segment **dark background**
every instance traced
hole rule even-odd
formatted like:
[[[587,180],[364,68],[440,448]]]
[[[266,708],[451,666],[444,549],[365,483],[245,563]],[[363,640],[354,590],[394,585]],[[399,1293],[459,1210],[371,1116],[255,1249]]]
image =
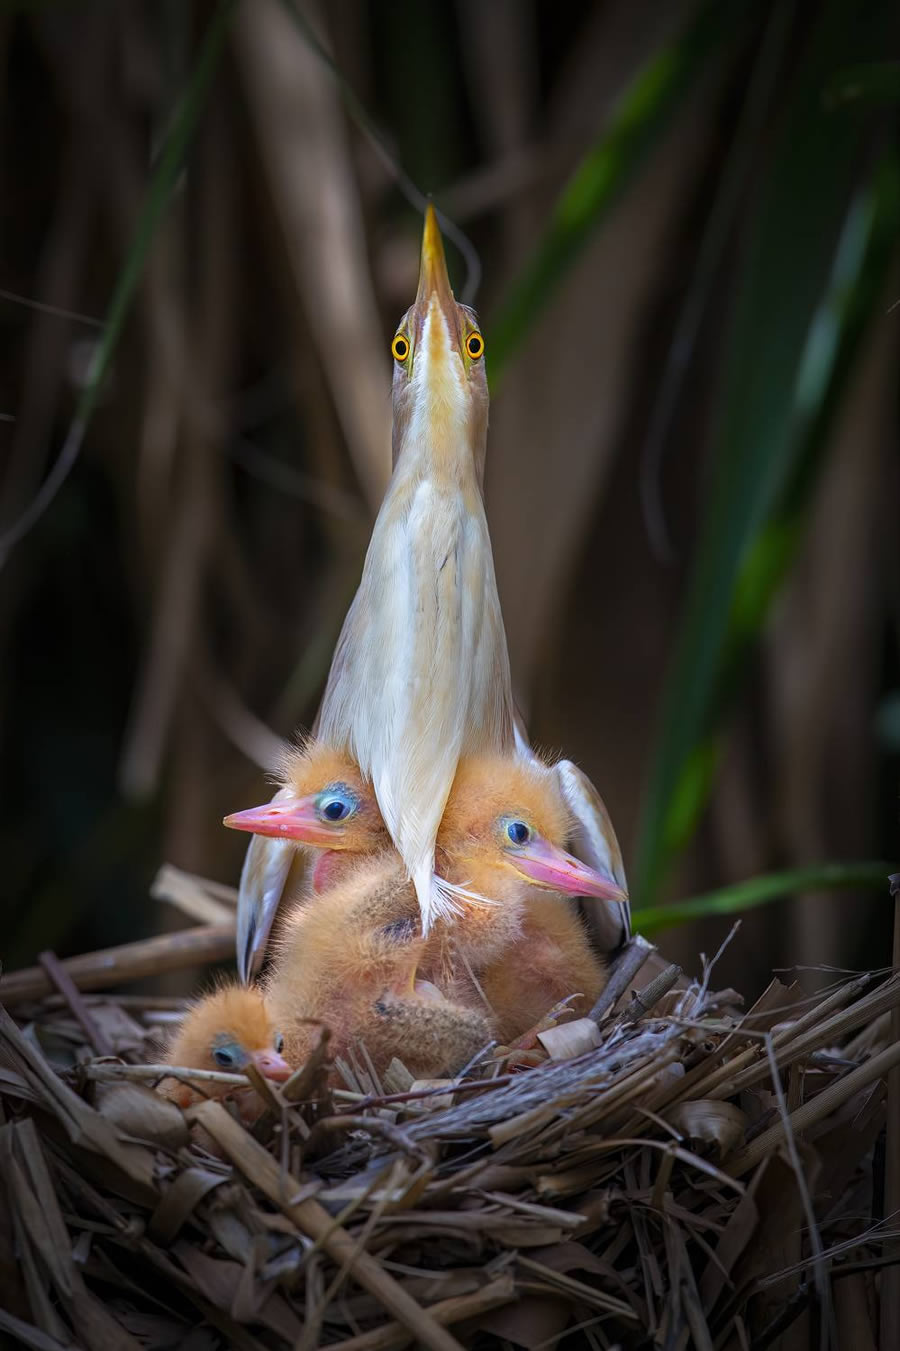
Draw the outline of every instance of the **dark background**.
[[[55,500],[0,567],[0,828],[4,966],[27,964],[42,947],[66,955],[182,923],[147,893],[161,861],[236,884],[245,841],[220,828],[222,814],[261,800],[275,739],[311,722],[389,467],[389,338],[415,291],[420,218],[398,168],[469,235],[484,270],[478,297],[493,389],[486,495],[515,678],[535,741],[580,761],[605,797],[622,842],[636,903],[654,904],[806,863],[896,858],[900,729],[897,356],[900,327],[897,22],[894,3],[693,4],[661,0],[336,3],[296,6],[337,62],[337,79],[279,0],[248,0],[235,8],[187,155],[145,259],[134,248],[137,225],[217,11],[211,4],[99,2],[9,9],[0,19],[0,287],[14,295],[102,320],[123,267],[142,263],[141,278],[77,463]],[[16,523],[59,453],[97,354],[100,327],[3,298],[0,311],[0,534]],[[775,964],[883,965],[889,958],[890,914],[884,891],[851,889],[786,898],[749,916],[721,971],[751,993]],[[663,950],[688,962],[717,947],[732,922],[720,917],[663,935]],[[458,292],[467,266],[447,247]]]

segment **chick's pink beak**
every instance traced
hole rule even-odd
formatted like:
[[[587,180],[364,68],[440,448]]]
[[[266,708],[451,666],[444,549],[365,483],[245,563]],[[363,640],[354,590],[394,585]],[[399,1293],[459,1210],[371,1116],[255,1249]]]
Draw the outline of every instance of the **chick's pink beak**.
[[[279,839],[292,840],[316,846],[334,846],[336,838],[341,834],[338,826],[323,824],[317,813],[315,796],[308,796],[299,798],[274,800],[263,805],[234,813],[224,818],[223,824],[230,828]]]
[[[273,1050],[256,1051],[251,1058],[263,1077],[276,1082],[284,1082],[289,1079],[293,1071],[281,1055]]]
[[[627,901],[627,895],[614,880],[589,867],[578,859],[540,837],[535,837],[526,845],[516,850],[511,859],[513,866],[531,881],[543,887],[577,896],[590,896],[614,902]]]

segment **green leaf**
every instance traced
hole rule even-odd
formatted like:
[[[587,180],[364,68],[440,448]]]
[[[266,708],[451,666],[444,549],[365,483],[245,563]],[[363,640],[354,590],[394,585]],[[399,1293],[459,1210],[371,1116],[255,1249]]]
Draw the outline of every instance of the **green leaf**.
[[[110,368],[160,221],[168,205],[181,171],[222,52],[228,23],[237,0],[222,0],[207,29],[196,66],[172,120],[171,128],[156,165],[126,258],[118,276],[88,379],[82,392],[65,442],[58,458],[35,498],[14,524],[0,538],[0,567],[10,551],[38,521],[55,497],[76,461],[101,390]]]
[[[646,794],[637,861],[635,895],[640,905],[656,899],[673,857],[693,834],[713,781],[719,730],[774,596],[801,540],[809,503],[824,463],[830,425],[858,348],[879,299],[900,217],[897,158],[888,153],[862,188],[853,193],[872,125],[866,119],[828,116],[820,97],[831,70],[855,50],[863,57],[887,38],[889,8],[871,3],[855,6],[842,2],[829,4],[811,37],[793,83],[790,101],[752,226],[725,363],[722,400],[711,449],[715,471],[666,692],[658,744]]]
[[[741,682],[750,652],[764,623],[770,606],[802,542],[810,502],[825,462],[823,453],[833,413],[853,366],[853,360],[881,298],[900,223],[900,163],[892,152],[887,156],[850,211],[835,266],[830,289],[814,319],[799,374],[794,412],[796,438],[792,465],[772,513],[750,545],[735,581],[720,658],[703,733],[686,755],[661,825],[660,850],[665,860],[681,850],[694,833],[714,782],[719,750],[718,726]]]
[[[740,35],[741,21],[750,8],[742,4],[725,5],[716,0],[702,7],[682,33],[661,47],[640,70],[622,96],[600,138],[584,157],[561,195],[544,238],[535,255],[490,323],[489,372],[493,385],[593,233],[671,127],[680,105],[685,102],[710,64],[718,47]]]
[[[682,902],[634,910],[632,917],[633,930],[646,936],[699,919],[738,914],[799,893],[832,889],[847,889],[869,888],[882,890],[885,898],[889,898],[888,876],[898,865],[884,862],[861,862],[857,863],[825,863],[783,872],[763,875]]]

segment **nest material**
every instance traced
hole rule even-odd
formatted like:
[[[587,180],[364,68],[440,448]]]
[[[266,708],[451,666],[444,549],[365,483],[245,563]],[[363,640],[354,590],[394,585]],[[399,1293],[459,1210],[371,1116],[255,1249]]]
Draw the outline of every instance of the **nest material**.
[[[629,987],[649,948],[638,939],[618,958],[604,1005],[595,1010],[599,1046],[513,1075],[488,1058],[454,1083],[410,1087],[398,1064],[380,1085],[367,1074],[364,1048],[345,1072],[348,1089],[328,1091],[319,1055],[281,1091],[255,1079],[267,1111],[249,1132],[221,1102],[205,1102],[185,1115],[151,1091],[161,1023],[178,1015],[177,1000],[84,995],[51,956],[39,971],[6,977],[0,991],[16,1016],[0,1011],[0,1332],[35,1348],[345,1348],[516,1346],[763,1348],[879,1346],[879,1290],[896,1250],[897,1217],[883,1211],[880,1174],[889,1073],[900,1061],[891,1021],[900,1007],[900,974],[868,974],[843,980],[812,996],[777,980],[745,1015],[734,992],[710,993],[707,980],[678,990],[673,967],[631,999]],[[76,973],[97,967],[88,956],[73,963]],[[41,978],[60,993],[36,998]]]

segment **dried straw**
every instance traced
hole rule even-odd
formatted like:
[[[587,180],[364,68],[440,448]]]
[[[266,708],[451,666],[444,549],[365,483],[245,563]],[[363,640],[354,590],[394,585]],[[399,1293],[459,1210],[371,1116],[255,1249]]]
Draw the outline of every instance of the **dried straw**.
[[[327,1036],[285,1090],[265,1085],[267,1110],[251,1132],[221,1102],[207,1101],[186,1114],[204,1133],[192,1142],[180,1111],[150,1090],[166,1068],[158,1063],[157,1001],[83,993],[172,962],[154,941],[62,963],[45,954],[39,967],[0,979],[0,994],[17,1015],[0,1017],[0,1331],[32,1348],[197,1346],[279,1349],[330,1346],[356,1351],[411,1346],[550,1346],[571,1333],[573,1346],[745,1347],[879,1345],[879,1298],[896,1261],[900,1217],[887,1214],[872,1177],[888,1110],[887,1085],[900,1063],[892,1022],[900,1012],[900,973],[865,974],[812,995],[775,981],[746,1014],[732,991],[713,993],[658,961],[637,996],[632,986],[651,952],[639,939],[620,956],[612,974],[617,1000],[593,1011],[595,1033],[544,1039],[555,1058],[519,1073],[482,1059],[464,1079],[416,1085],[398,1064],[385,1079],[398,1093],[365,1092],[371,1076],[364,1053],[347,1070],[350,1088],[322,1091]],[[221,953],[222,926],[194,931],[179,953]],[[211,1091],[244,1082],[240,1076],[209,1073]]]

